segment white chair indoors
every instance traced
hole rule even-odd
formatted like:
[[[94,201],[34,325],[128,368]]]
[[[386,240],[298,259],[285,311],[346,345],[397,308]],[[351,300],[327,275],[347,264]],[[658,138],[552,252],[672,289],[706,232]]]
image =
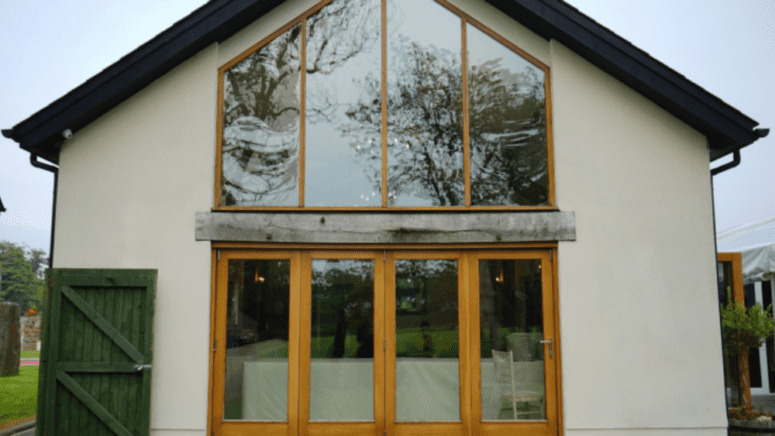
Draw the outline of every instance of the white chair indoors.
[[[526,389],[524,378],[519,375],[515,369],[512,351],[500,351],[492,350],[495,379],[500,391],[499,402],[499,408],[502,407],[504,400],[510,400],[514,416],[514,420],[520,419],[518,415],[534,415],[540,410],[540,419],[544,418],[544,397],[543,393],[539,391]],[[539,402],[539,410],[533,410],[530,409],[530,402]],[[517,402],[522,403],[526,403],[526,407],[525,411],[519,411],[517,407]]]

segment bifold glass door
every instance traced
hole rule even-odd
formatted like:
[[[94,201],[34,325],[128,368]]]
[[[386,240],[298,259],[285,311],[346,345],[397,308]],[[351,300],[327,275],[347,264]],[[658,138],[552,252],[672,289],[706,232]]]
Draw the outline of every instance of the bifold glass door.
[[[513,433],[556,434],[557,424],[553,286],[548,251],[420,251],[384,250],[235,252],[223,250],[217,263],[214,314],[212,425],[215,434],[377,434],[504,434]]]

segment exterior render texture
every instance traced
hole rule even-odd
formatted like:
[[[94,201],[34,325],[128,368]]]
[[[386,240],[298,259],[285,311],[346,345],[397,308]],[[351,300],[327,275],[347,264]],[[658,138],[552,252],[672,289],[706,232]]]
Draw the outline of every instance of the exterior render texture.
[[[753,121],[560,0],[293,0],[281,1],[213,0],[73,91],[4,133],[34,156],[58,164],[53,274],[73,268],[111,284],[109,269],[156,270],[153,310],[152,361],[140,359],[125,342],[114,367],[94,357],[104,373],[129,361],[150,382],[150,406],[131,417],[86,379],[87,365],[60,364],[45,393],[95,399],[81,404],[105,423],[106,433],[182,436],[265,434],[358,434],[727,435],[727,421],[717,292],[710,162],[749,145],[764,134]],[[61,314],[70,306],[110,321],[85,280],[62,291]],[[46,433],[80,422],[52,404],[45,417]],[[49,366],[69,352],[49,349]],[[112,330],[96,320],[95,338]]]

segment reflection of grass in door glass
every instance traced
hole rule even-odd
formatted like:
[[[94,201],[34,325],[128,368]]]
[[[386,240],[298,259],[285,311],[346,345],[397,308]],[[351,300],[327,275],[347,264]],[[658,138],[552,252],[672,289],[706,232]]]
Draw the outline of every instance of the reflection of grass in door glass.
[[[321,336],[320,338],[311,338],[311,358],[331,358],[333,347],[334,336]],[[345,350],[344,358],[354,358],[356,354],[358,346],[355,334],[348,334],[345,339]]]
[[[434,351],[432,356],[426,355],[423,351],[423,336],[420,328],[409,328],[397,330],[396,357],[424,357],[447,358],[457,358],[459,353],[458,348],[458,332],[455,330],[433,330],[429,332],[432,338]]]
[[[263,359],[270,358],[288,358],[288,343],[284,341],[276,340],[270,340],[268,341],[260,342],[256,344],[257,348],[258,356]]]

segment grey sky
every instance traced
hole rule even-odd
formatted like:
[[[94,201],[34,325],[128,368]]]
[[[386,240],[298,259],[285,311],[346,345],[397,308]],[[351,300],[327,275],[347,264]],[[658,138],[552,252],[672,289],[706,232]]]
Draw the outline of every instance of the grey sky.
[[[204,3],[204,0],[110,0],[102,1],[0,0],[0,124],[0,128],[10,128],[94,75]],[[775,128],[775,0],[702,0],[568,0],[572,5],[662,62],[759,122],[762,127]],[[0,240],[6,240],[48,250],[51,209],[52,175],[30,166],[28,153],[21,151],[15,142],[0,137],[0,197],[8,211],[0,215]],[[743,150],[741,166],[714,178],[717,229],[721,230],[775,216],[775,186],[771,169],[775,164],[775,134],[774,130],[770,136]]]

